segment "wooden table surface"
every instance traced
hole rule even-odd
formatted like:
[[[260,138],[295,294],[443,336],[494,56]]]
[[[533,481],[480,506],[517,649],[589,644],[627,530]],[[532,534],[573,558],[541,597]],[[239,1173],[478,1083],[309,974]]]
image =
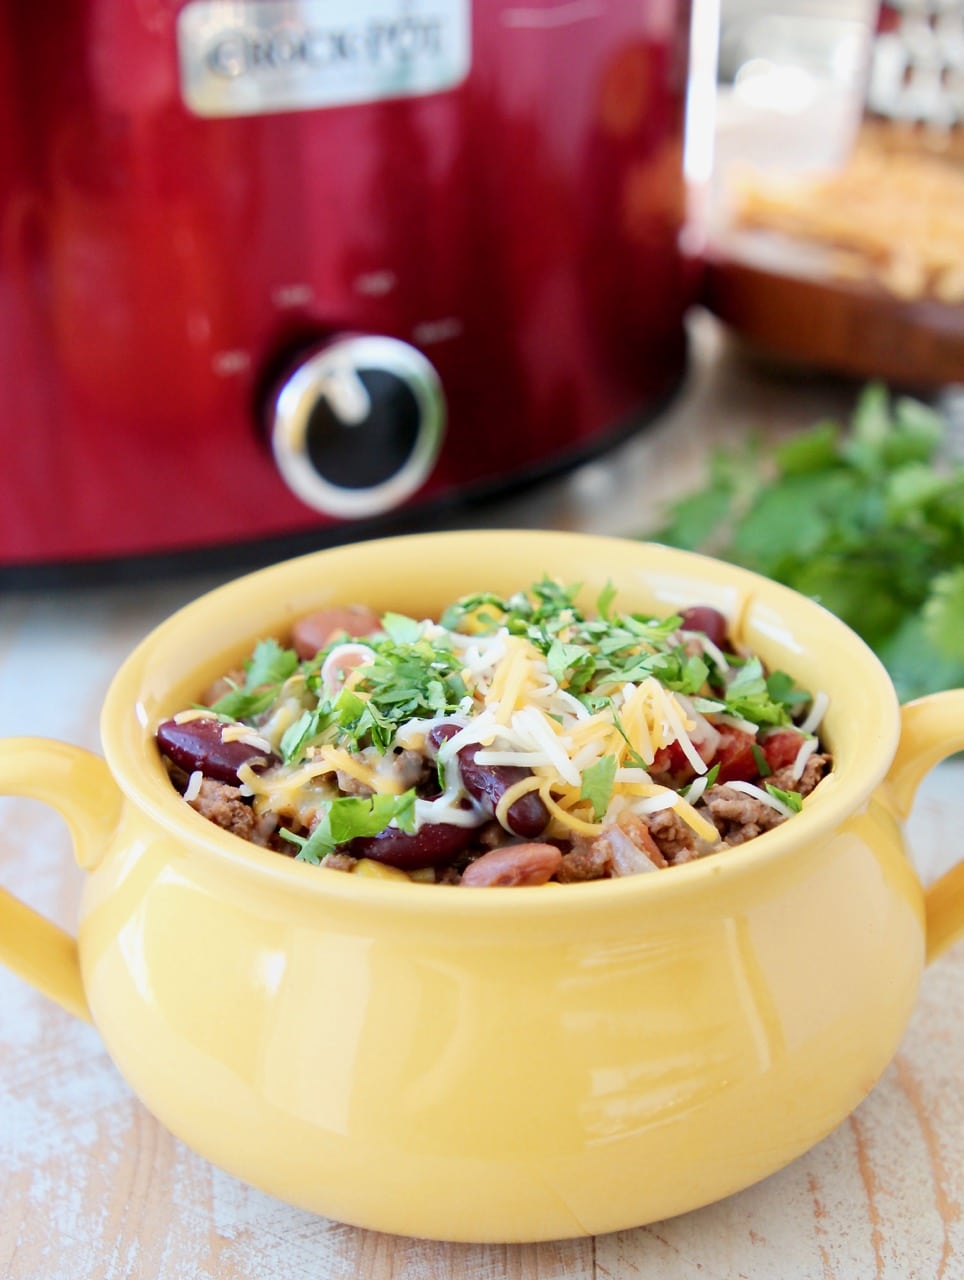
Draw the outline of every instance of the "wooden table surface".
[[[166,1132],[132,1096],[90,1026],[79,1023],[6,972],[0,971],[0,1273],[3,1280],[148,1280],[340,1280],[351,1277],[400,1280],[589,1280],[596,1277],[641,1277],[652,1280],[964,1280],[964,945],[959,944],[925,973],[915,1015],[892,1065],[860,1108],[822,1143],[789,1167],[739,1195],[676,1219],[602,1237],[525,1246],[451,1245],[389,1237],[323,1220],[273,1200],[213,1168]],[[738,357],[707,316],[694,318],[695,364],[681,396],[656,426],[566,479],[463,516],[461,525],[555,526],[629,535],[646,526],[655,505],[699,479],[707,445],[739,439],[749,429],[771,437],[853,404],[854,388],[838,382],[789,380],[758,370]],[[159,583],[0,594],[0,736],[28,733],[56,737],[96,749],[98,707],[118,662],[156,622],[215,582],[202,573]],[[37,803],[0,800],[0,883],[68,928],[73,923],[81,880],[62,821]],[[924,782],[909,829],[915,859],[926,880],[959,857],[964,819],[964,764],[940,765]]]

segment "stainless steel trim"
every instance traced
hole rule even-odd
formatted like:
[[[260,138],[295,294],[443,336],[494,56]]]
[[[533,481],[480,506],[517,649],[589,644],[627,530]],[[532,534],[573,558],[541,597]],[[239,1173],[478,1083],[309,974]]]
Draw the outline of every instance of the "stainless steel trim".
[[[435,368],[419,350],[398,339],[377,335],[348,335],[332,340],[297,367],[284,383],[276,399],[270,440],[278,469],[289,488],[310,507],[336,517],[355,519],[381,514],[400,505],[416,492],[429,475],[440,452],[446,424],[446,403],[442,386]],[[394,374],[406,383],[416,399],[420,417],[415,445],[403,466],[391,478],[371,488],[351,489],[333,484],[317,472],[307,453],[307,432],[311,414],[320,398],[329,398],[332,387],[340,394],[360,370],[375,368]],[[344,421],[364,432],[358,418],[348,416]],[[365,447],[362,433],[358,446]]]

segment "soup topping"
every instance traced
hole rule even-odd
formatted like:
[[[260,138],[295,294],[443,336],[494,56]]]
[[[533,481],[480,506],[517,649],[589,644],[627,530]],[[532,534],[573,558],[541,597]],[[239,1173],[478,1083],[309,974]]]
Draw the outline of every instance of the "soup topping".
[[[259,642],[242,670],[225,675],[200,701],[159,725],[156,737],[174,785],[202,816],[254,843],[333,870],[469,886],[565,883],[645,873],[692,860],[744,842],[792,817],[831,766],[818,735],[827,697],[800,689],[781,671],[768,672],[758,656],[738,650],[719,611],[701,604],[664,619],[616,610],[615,593],[607,587],[590,613],[577,605],[578,589],[547,578],[507,598],[482,592],[458,599],[436,621],[374,612],[360,605],[318,611],[295,622],[286,646],[273,637]]]

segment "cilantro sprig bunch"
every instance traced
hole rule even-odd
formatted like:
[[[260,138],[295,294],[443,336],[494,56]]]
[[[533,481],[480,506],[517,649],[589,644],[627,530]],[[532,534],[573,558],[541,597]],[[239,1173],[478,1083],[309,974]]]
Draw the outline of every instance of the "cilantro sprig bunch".
[[[892,397],[881,383],[864,388],[848,426],[824,420],[769,451],[752,442],[738,454],[718,452],[710,460],[707,483],[671,506],[668,523],[653,536],[671,545],[708,552],[762,573],[820,601],[861,635],[883,660],[903,700],[964,683],[964,467],[946,458],[947,423],[928,407],[908,397]]]

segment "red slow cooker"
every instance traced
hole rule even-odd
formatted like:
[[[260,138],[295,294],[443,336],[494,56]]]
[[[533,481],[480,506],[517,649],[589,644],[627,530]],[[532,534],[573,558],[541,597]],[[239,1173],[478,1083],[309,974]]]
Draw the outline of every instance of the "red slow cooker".
[[[84,564],[309,536],[317,542],[366,532],[468,496],[490,493],[580,459],[655,412],[678,382],[684,363],[683,315],[694,288],[679,236],[684,223],[683,140],[691,6],[675,0],[289,0],[37,0],[29,5],[3,0],[0,58],[0,568]]]

